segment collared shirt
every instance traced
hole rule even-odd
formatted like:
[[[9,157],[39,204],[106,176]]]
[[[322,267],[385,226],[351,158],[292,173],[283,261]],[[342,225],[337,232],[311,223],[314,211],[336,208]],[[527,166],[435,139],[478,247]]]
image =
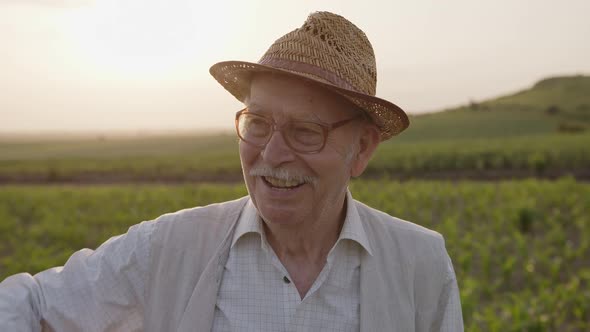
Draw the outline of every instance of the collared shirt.
[[[371,253],[368,239],[357,212],[349,204],[346,216],[339,238],[327,257],[326,264],[302,300],[289,274],[267,241],[261,220],[251,200],[246,206],[240,218],[232,241],[232,245],[219,290],[212,331],[359,331],[360,263],[362,250]],[[352,197],[346,197],[350,202]]]

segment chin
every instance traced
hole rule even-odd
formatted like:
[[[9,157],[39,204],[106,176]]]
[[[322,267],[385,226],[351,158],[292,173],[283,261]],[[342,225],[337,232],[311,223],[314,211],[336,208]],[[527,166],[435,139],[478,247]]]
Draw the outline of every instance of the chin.
[[[258,212],[264,220],[266,222],[271,224],[282,225],[293,225],[298,223],[298,220],[301,220],[300,216],[301,210],[294,208],[288,208],[275,206],[271,205],[274,203],[266,203],[267,205],[263,204],[257,205]]]

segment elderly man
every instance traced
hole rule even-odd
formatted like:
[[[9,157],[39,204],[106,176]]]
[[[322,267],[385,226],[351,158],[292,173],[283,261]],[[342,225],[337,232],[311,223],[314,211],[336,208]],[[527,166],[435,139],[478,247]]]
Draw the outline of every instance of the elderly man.
[[[350,178],[362,174],[379,142],[399,133],[408,126],[408,118],[402,110],[390,102],[375,97],[376,69],[372,47],[363,32],[341,16],[325,12],[313,13],[302,26],[277,40],[257,63],[229,61],[216,64],[210,70],[215,79],[246,106],[235,117],[241,162],[249,196],[238,200],[177,212],[131,227],[126,234],[109,240],[93,252],[87,249],[75,253],[62,268],[51,269],[35,275],[21,274],[10,277],[0,284],[0,330],[5,331],[427,331],[462,331],[462,317],[455,275],[441,235],[411,223],[397,219],[354,200],[347,188]]]

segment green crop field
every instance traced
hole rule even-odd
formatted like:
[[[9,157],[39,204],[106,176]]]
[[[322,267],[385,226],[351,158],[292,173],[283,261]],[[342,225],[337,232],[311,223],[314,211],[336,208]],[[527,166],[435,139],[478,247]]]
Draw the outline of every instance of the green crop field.
[[[388,213],[439,231],[445,236],[447,247],[453,260],[460,286],[466,331],[587,331],[590,327],[590,211],[590,185],[579,183],[570,178],[552,182],[535,180],[511,181],[494,183],[431,181],[388,182],[384,181],[354,181],[350,188],[356,198]],[[174,210],[237,198],[247,193],[242,185],[212,184],[208,185],[173,185],[35,186],[7,186],[0,188],[0,279],[20,271],[36,272],[55,265],[62,265],[73,251],[85,247],[94,248],[111,236],[125,232],[130,225]]]
[[[112,141],[52,142],[0,143],[0,182],[111,182],[160,181],[235,181],[240,179],[241,173],[236,138],[232,134],[213,137],[167,137]],[[551,134],[491,139],[482,138],[437,140],[408,142],[392,140],[381,144],[365,175],[369,177],[384,176],[391,178],[419,178],[425,174],[440,175],[451,174],[444,177],[461,178],[485,178],[487,174],[499,174],[509,178],[528,176],[561,176],[570,174],[586,178],[590,178],[590,132],[573,134]]]

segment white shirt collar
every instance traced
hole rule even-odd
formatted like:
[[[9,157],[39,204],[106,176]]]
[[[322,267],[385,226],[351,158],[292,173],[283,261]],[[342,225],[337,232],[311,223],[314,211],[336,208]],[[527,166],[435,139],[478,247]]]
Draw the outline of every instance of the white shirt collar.
[[[355,241],[372,256],[372,252],[367,235],[363,226],[363,222],[360,218],[350,191],[347,191],[346,198],[347,208],[345,220],[340,234],[336,244],[345,239]],[[266,242],[265,234],[262,225],[262,221],[258,214],[257,210],[250,198],[244,208],[239,218],[231,244],[232,248],[241,237],[248,233],[258,233],[263,240],[261,245],[265,246]]]

